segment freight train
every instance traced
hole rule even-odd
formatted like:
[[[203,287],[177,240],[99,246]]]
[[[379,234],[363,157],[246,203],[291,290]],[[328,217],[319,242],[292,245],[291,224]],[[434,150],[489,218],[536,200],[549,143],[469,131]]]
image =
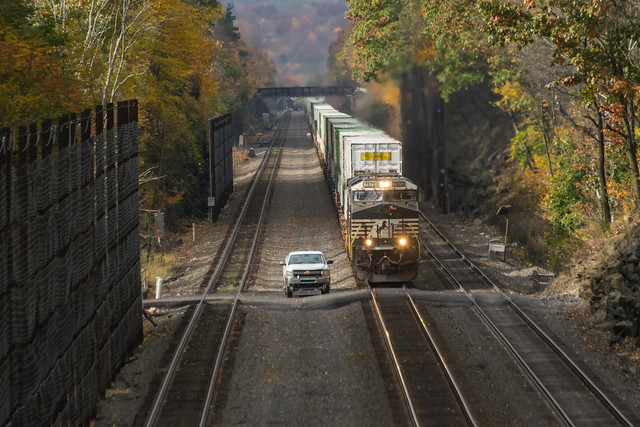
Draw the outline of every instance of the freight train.
[[[306,99],[307,115],[315,145],[338,212],[349,257],[357,280],[371,284],[384,283],[406,283],[416,276],[420,257],[418,201],[419,191],[414,183],[402,175],[402,143],[374,127],[338,111],[321,99]]]

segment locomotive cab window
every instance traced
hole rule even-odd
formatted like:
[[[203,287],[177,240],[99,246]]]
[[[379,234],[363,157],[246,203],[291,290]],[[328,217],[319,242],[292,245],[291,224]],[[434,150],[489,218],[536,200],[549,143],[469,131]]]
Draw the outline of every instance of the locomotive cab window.
[[[383,193],[379,191],[354,191],[354,202],[379,201],[383,201]]]
[[[390,191],[387,196],[387,201],[417,201],[417,191],[413,190],[396,190],[394,191]]]

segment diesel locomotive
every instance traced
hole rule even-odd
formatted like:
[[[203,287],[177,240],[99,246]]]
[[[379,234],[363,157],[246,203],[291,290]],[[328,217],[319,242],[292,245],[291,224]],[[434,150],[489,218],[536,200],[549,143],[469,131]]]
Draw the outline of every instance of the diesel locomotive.
[[[402,143],[374,127],[336,110],[322,100],[307,99],[308,118],[316,148],[338,212],[350,260],[357,280],[370,283],[402,283],[410,281],[416,276],[420,258],[418,201],[419,191],[414,183],[402,175]]]

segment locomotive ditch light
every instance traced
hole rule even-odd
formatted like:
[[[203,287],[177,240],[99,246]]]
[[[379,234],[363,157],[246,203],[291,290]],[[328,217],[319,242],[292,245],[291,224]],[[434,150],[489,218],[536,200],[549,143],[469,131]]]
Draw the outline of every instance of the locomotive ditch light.
[[[367,246],[371,246],[373,242],[372,241],[371,239],[367,239],[366,238],[365,243]]]
[[[400,245],[404,246],[405,244],[406,246],[407,240],[404,238],[400,238],[399,241]]]

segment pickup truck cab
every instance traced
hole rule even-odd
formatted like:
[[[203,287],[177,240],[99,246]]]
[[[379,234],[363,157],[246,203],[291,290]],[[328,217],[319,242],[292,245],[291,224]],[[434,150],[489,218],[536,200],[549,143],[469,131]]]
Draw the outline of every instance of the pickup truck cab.
[[[283,285],[285,293],[287,297],[292,297],[294,292],[302,291],[307,292],[315,291],[319,289],[323,295],[330,291],[330,274],[329,265],[333,264],[333,260],[327,260],[322,252],[318,251],[293,251],[288,254],[284,261],[279,262],[283,269]]]

